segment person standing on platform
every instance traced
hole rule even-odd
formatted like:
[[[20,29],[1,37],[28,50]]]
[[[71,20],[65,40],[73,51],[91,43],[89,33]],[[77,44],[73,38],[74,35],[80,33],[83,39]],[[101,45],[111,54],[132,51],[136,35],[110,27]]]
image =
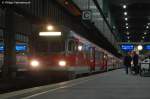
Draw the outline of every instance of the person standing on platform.
[[[124,58],[124,62],[123,60],[124,63],[126,74],[128,74],[128,70],[129,68],[131,72],[131,60],[132,62],[131,52],[128,52],[126,56]]]
[[[133,53],[133,62],[135,73],[136,74],[140,73],[139,72],[139,68],[138,64],[139,60],[139,56],[134,50]]]

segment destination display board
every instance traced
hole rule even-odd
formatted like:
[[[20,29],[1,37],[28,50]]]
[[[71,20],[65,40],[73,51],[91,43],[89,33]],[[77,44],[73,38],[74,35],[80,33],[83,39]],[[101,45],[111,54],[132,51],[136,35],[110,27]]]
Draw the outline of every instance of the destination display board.
[[[25,44],[17,44],[16,46],[16,50],[17,52],[20,51],[27,51],[27,45]],[[2,44],[0,44],[0,52],[4,52],[4,45]]]
[[[145,46],[144,44],[144,50],[150,50],[150,44],[146,44]]]
[[[121,49],[121,50],[126,51],[130,51],[134,50],[134,45],[132,44],[122,44],[120,45]]]

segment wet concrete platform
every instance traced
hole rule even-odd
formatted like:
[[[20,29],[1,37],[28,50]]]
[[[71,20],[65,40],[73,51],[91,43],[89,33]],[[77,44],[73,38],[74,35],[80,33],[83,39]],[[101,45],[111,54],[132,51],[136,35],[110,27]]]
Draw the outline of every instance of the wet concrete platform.
[[[0,95],[0,99],[45,99],[150,99],[150,77],[142,77],[138,75],[130,75],[132,74],[126,75],[123,69],[119,69],[117,70],[116,70],[99,74],[73,80],[60,83],[56,84],[43,86],[34,88],[27,89],[19,91],[3,94]]]

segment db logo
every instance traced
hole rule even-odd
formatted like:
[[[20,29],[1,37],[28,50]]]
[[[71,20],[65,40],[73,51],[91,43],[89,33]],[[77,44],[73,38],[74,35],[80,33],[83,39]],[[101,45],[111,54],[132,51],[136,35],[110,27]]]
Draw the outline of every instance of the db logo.
[[[92,12],[89,10],[84,10],[82,13],[82,19],[85,20],[90,20],[92,16]]]

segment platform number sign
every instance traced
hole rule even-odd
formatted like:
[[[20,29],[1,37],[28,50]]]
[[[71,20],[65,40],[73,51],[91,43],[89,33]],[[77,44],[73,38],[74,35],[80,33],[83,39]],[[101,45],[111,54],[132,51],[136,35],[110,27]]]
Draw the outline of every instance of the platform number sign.
[[[91,20],[92,16],[92,12],[89,10],[86,10],[82,11],[82,19],[85,20]]]

